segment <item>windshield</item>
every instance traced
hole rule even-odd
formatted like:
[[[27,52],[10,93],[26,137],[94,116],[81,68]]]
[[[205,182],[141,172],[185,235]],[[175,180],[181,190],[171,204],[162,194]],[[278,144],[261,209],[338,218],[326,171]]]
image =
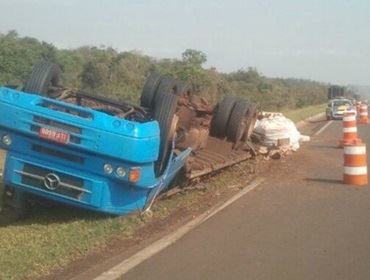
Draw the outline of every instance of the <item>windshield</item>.
[[[334,107],[347,106],[352,106],[351,101],[347,100],[337,100],[339,101],[334,101],[333,104]]]

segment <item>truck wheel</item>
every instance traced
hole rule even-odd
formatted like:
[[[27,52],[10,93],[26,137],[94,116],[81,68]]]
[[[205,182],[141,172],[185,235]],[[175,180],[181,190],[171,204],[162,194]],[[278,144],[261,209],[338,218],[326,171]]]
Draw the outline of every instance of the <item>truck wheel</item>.
[[[258,114],[258,109],[257,105],[254,104],[250,104],[247,114],[247,119],[245,132],[243,138],[244,141],[249,140],[254,130],[255,125],[257,120]]]
[[[140,105],[143,107],[152,109],[153,105],[153,102],[154,98],[162,77],[160,74],[152,72],[146,80],[145,84],[144,85],[142,94],[140,100]]]
[[[249,107],[247,102],[239,99],[232,110],[227,126],[226,131],[227,138],[235,143],[241,140],[246,129],[247,114]]]
[[[179,95],[180,97],[189,95],[191,92],[191,88],[190,83],[189,83],[182,81],[176,81],[176,90],[175,94]]]
[[[177,126],[178,118],[175,114],[176,109],[179,97],[176,93],[176,85],[172,79],[164,77],[161,81],[158,88],[154,101],[154,119],[158,121],[160,128],[160,146],[158,159],[155,164],[155,170],[156,176],[162,175],[165,170],[167,166],[171,151],[172,142],[174,138]]]
[[[27,194],[23,191],[15,190],[13,195],[12,202],[12,206],[15,216],[16,220],[20,220],[26,218],[29,214],[31,209]]]
[[[26,82],[23,89],[25,92],[38,94],[43,96],[47,96],[50,86],[56,87],[58,84],[61,72],[60,68],[57,64],[45,61],[47,62],[42,62],[34,66],[30,76]]]
[[[213,117],[211,127],[211,134],[214,136],[221,137],[225,137],[226,127],[230,118],[230,115],[234,106],[235,106],[236,101],[236,97],[229,95],[223,98],[223,100],[217,104],[214,116]]]

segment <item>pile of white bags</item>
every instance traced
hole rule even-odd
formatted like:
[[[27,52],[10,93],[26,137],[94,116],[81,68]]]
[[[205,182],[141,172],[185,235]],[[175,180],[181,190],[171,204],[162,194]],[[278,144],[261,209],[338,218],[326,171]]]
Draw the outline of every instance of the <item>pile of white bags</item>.
[[[295,125],[291,120],[280,114],[277,115],[275,115],[261,119],[262,120],[257,121],[254,132],[255,136],[260,144],[264,146],[271,147],[278,147],[280,142],[284,142],[286,146],[288,145],[291,150],[296,151],[300,146],[299,141],[308,141],[310,137],[301,135],[297,129]]]

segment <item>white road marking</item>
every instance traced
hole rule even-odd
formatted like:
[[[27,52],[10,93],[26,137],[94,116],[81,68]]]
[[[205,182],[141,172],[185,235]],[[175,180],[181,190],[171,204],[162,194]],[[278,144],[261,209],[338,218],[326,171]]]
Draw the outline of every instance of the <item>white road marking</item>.
[[[114,280],[119,278],[138,265],[163,250],[167,247],[173,244],[193,229],[200,225],[239,199],[262,183],[265,180],[262,178],[257,178],[239,192],[224,203],[220,206],[217,206],[209,210],[193,220],[192,220],[172,233],[155,242],[150,245],[129,258],[123,261],[117,265],[95,278],[95,280]]]
[[[330,121],[326,124],[319,130],[314,134],[316,136],[320,134],[330,125],[332,124],[330,123],[334,122],[332,120]]]

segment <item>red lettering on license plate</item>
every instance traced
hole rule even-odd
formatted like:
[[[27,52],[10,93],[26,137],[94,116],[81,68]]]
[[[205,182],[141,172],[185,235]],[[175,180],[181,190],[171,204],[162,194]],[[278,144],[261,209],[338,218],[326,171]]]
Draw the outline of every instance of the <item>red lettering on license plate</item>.
[[[40,138],[46,139],[49,140],[63,144],[67,144],[69,141],[70,136],[66,133],[57,131],[47,128],[41,127],[39,131],[39,134]]]

